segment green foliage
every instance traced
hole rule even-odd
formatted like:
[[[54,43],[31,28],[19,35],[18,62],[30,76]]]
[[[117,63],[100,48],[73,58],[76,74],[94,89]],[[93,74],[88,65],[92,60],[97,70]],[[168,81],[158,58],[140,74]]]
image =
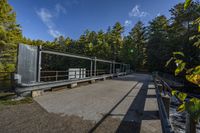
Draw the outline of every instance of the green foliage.
[[[145,66],[147,61],[146,48],[147,42],[146,29],[141,21],[140,21],[136,23],[136,24],[132,29],[128,36],[124,39],[124,46],[122,50],[122,59],[126,59],[127,61],[131,63],[131,65],[135,67],[135,69],[140,69],[145,68]]]
[[[184,70],[185,70],[185,78],[192,83],[196,84],[196,85],[200,86],[200,65],[199,65],[189,68],[186,67],[186,62],[182,61],[184,60],[179,58],[187,57],[183,52],[177,52],[173,52],[173,57],[172,57],[167,61],[166,66],[168,66],[173,60],[177,67],[175,71],[175,75],[177,75]],[[187,94],[181,92],[173,91],[172,90],[172,95],[176,96],[182,103],[176,110],[180,112],[187,111],[193,119],[193,121],[194,119],[197,123],[200,117],[200,100],[196,98],[191,98],[185,102],[185,100],[187,96]],[[191,12],[191,15],[188,11],[187,14],[191,16],[187,16],[189,17],[194,17],[197,12],[198,11],[199,13],[199,10],[194,9],[196,8],[199,9],[199,3],[193,3],[192,0],[186,0],[184,6],[184,10],[180,10],[182,9],[179,7],[179,11],[183,12],[182,15],[187,10]],[[192,24],[197,24],[198,28],[197,28],[196,32],[193,32],[193,36],[188,38],[188,41],[185,43],[188,43],[193,40],[196,39],[197,42],[192,42],[194,43],[193,46],[196,46],[199,51],[199,33],[198,35],[199,30],[199,21],[200,19],[198,15],[197,14],[196,19],[193,19],[194,23]],[[192,66],[196,63],[192,64],[191,63],[193,62],[187,62],[187,66]],[[188,21],[188,25],[187,34],[192,33],[190,32],[189,31],[189,21]],[[178,14],[173,8],[172,13],[177,14]],[[191,10],[197,11],[195,12],[192,12]],[[186,17],[187,18],[186,20],[190,20]],[[200,55],[198,54],[197,54],[198,56]],[[177,24],[177,19],[176,22]]]
[[[178,64],[178,65],[175,71],[175,76],[176,76],[181,72],[183,71],[186,65],[186,63],[185,62],[181,62],[176,64]],[[177,63],[177,60],[176,61]]]
[[[16,52],[17,44],[21,41],[22,37],[20,26],[17,24],[16,23],[16,15],[12,8],[8,3],[7,0],[1,0],[0,3],[0,60],[0,72],[3,71],[14,71],[15,69],[15,68]],[[14,60],[11,62],[7,60],[9,60]]]
[[[180,105],[179,106],[177,109],[178,112],[183,112],[185,109],[185,102]]]
[[[169,53],[172,52],[172,49],[170,49],[170,43],[168,37],[168,32],[169,24],[167,18],[164,16],[158,16],[149,23],[150,24],[148,27],[148,34],[147,51],[147,64],[149,69],[153,71],[154,70],[159,70],[164,71],[165,69],[164,64],[165,66],[165,62],[169,59],[170,56]]]
[[[27,97],[21,100],[18,100],[6,99],[1,100],[3,99],[0,100],[0,106],[1,104],[4,105],[12,105],[25,104],[29,104],[33,102],[33,99],[29,97]]]
[[[182,101],[182,102],[186,99],[187,95],[186,93],[178,92],[180,93],[176,94],[177,98],[181,101]]]
[[[188,101],[190,102],[187,102],[185,106],[185,110],[187,110],[187,111],[196,122],[198,122],[198,121],[200,117],[200,100],[196,98],[193,98]]]
[[[171,92],[172,96],[176,96],[174,95],[178,92],[176,90],[172,90]]]
[[[176,55],[180,55],[184,57],[185,56],[183,52],[173,52],[173,55],[176,56]]]
[[[192,1],[193,0],[186,0],[184,6],[185,11],[190,5]]]

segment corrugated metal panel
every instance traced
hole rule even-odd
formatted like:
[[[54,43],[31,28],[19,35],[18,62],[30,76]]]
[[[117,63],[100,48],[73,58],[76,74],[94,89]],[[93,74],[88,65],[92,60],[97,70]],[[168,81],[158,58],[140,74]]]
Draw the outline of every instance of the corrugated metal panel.
[[[35,83],[37,79],[37,66],[38,52],[38,48],[37,46],[33,46],[20,44],[19,46],[18,59],[18,67],[17,65],[18,70],[19,71],[17,71],[20,76],[21,74],[21,82],[23,83],[27,83],[27,84],[31,83]]]

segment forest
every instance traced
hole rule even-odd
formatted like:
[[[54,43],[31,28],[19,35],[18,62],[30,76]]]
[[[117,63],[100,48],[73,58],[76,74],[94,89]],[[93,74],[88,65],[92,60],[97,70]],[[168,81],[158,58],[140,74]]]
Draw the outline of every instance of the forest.
[[[65,52],[101,58],[102,59],[113,60],[126,63],[131,65],[131,69],[135,71],[147,71],[151,72],[156,70],[173,74],[176,67],[174,64],[170,64],[166,67],[166,62],[173,56],[173,52],[181,51],[185,55],[183,60],[188,63],[190,68],[199,65],[200,59],[200,35],[197,30],[200,30],[198,23],[194,23],[200,15],[200,2],[192,2],[190,7],[184,10],[184,3],[180,3],[171,8],[169,11],[171,15],[169,19],[163,15],[157,16],[146,25],[142,21],[138,21],[132,28],[128,35],[124,36],[124,26],[117,21],[113,26],[108,27],[107,31],[99,30],[99,32],[86,30],[77,40],[72,39],[69,37],[60,36],[52,41],[37,40],[33,40],[24,36],[23,36],[21,27],[16,20],[16,14],[12,7],[9,4],[7,0],[1,0],[0,3],[0,72],[11,72],[15,71],[16,58],[17,52],[17,47],[19,43],[38,46],[41,45],[46,48],[62,52]]]

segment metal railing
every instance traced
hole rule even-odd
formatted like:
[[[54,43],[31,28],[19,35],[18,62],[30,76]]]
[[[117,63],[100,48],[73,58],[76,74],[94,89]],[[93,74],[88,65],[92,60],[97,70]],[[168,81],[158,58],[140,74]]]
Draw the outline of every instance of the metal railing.
[[[159,105],[160,103],[160,109],[163,113],[162,114],[163,116],[162,117],[164,118],[163,122],[166,127],[165,126],[165,130],[172,131],[171,122],[170,124],[169,120],[166,120],[165,118],[166,112],[163,102],[161,94],[167,95],[171,97],[172,95],[171,93],[174,89],[170,87],[170,86],[167,82],[166,83],[164,79],[158,75],[156,75],[158,74],[154,75],[154,81],[157,87],[156,86],[157,90],[156,89],[158,96],[159,97],[161,97],[158,100]],[[186,119],[186,133],[196,132],[196,122],[193,121],[188,113],[187,112]],[[187,98],[185,99],[191,98],[195,98],[200,99],[200,96],[198,95],[186,92],[182,92],[187,94]],[[182,101],[175,95],[174,97],[181,103]],[[177,90],[176,89],[177,93],[181,93],[182,91]],[[159,89],[158,84],[161,85]]]
[[[154,76],[154,81],[156,88],[156,94],[158,101],[159,113],[161,118],[162,128],[164,133],[174,133],[173,127],[172,126],[169,120],[167,112],[162,98],[159,86],[157,85],[161,83],[163,85],[161,81],[157,80],[157,78],[155,74]],[[165,96],[166,94],[164,87],[162,85],[162,89],[164,90],[163,92]]]
[[[163,77],[161,77],[157,75],[156,74],[156,79],[160,81],[159,83],[162,85],[162,91],[164,94],[165,95],[173,96],[171,94],[172,89],[173,90],[175,90],[171,87],[170,86],[164,79],[161,78]],[[200,96],[198,95],[196,95],[192,93],[187,92],[183,92],[183,93],[187,93],[187,96],[191,98],[195,98],[200,99]],[[175,91],[180,92],[181,92],[183,91],[177,90]]]
[[[106,74],[110,74],[110,72],[105,70],[98,70],[94,71],[93,69],[93,71],[89,70],[69,70],[65,71],[41,71],[41,74],[40,81],[44,82],[53,81],[66,80],[81,79],[87,78],[89,77],[98,76]]]

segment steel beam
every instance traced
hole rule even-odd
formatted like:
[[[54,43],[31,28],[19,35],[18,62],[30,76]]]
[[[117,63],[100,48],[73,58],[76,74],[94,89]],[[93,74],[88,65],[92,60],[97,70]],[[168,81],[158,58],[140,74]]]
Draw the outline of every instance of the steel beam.
[[[76,55],[64,53],[57,52],[45,50],[43,50],[40,52],[50,54],[63,56],[75,58],[88,60],[92,60],[92,58],[83,56]]]
[[[42,46],[39,46],[38,49],[38,60],[37,73],[37,82],[40,82],[41,72],[41,64],[42,56],[41,58],[42,54],[41,52]]]

